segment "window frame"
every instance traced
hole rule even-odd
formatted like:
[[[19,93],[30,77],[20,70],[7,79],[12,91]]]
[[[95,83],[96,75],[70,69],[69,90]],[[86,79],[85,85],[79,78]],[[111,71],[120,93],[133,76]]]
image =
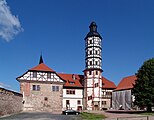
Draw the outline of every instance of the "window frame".
[[[33,73],[33,78],[37,78],[37,72],[35,70]]]
[[[47,74],[47,79],[51,79],[51,73],[49,71]]]
[[[32,85],[32,90],[35,91],[40,91],[40,85]]]
[[[75,95],[75,89],[67,89],[66,92],[66,94],[71,95]]]
[[[77,104],[80,105],[81,104],[81,100],[77,100]]]
[[[69,105],[70,104],[70,100],[66,100],[66,105]]]
[[[52,86],[52,91],[55,92],[59,92],[60,90],[59,86]]]

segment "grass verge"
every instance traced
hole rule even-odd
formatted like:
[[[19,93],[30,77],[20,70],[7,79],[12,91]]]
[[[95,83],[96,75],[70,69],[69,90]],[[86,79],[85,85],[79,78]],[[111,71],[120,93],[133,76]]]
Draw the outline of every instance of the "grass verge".
[[[82,120],[101,120],[105,118],[107,118],[103,115],[91,113],[83,112],[82,111],[81,116]]]
[[[150,115],[154,116],[154,112],[146,112],[142,113],[139,114],[143,115]]]

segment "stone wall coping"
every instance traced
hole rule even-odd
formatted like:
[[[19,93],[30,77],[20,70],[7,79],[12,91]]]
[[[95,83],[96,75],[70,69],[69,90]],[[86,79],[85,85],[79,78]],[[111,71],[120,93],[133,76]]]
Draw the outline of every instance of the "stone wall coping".
[[[22,96],[20,97],[24,96],[20,93],[10,90],[0,87],[0,94],[8,94],[12,95],[12,94],[16,96]]]

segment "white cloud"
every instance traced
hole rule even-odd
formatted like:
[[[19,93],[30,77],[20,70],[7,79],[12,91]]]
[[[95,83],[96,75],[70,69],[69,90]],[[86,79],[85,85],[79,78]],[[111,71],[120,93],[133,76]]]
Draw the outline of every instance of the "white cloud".
[[[8,42],[14,38],[14,36],[15,36],[19,33],[23,31],[23,28],[22,28],[20,23],[18,17],[13,15],[12,14],[8,5],[7,4],[6,0],[0,0],[0,37],[7,41]]]

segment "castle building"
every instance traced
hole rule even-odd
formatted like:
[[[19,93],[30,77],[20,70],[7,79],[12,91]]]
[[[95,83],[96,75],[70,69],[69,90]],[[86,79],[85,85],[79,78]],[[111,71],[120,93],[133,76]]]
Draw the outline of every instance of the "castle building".
[[[85,38],[85,66],[84,75],[74,74],[72,74],[58,73],[47,66],[44,62],[42,56],[40,58],[39,64],[36,66],[30,69],[22,75],[16,78],[19,82],[20,84],[20,91],[23,95],[23,98],[24,110],[43,111],[51,111],[49,112],[61,111],[67,109],[71,109],[80,110],[84,109],[89,110],[96,110],[107,109],[111,107],[112,105],[112,92],[116,87],[114,83],[108,80],[104,77],[102,75],[102,38],[98,32],[97,31],[97,26],[95,22],[92,22],[89,27],[91,29]]]

